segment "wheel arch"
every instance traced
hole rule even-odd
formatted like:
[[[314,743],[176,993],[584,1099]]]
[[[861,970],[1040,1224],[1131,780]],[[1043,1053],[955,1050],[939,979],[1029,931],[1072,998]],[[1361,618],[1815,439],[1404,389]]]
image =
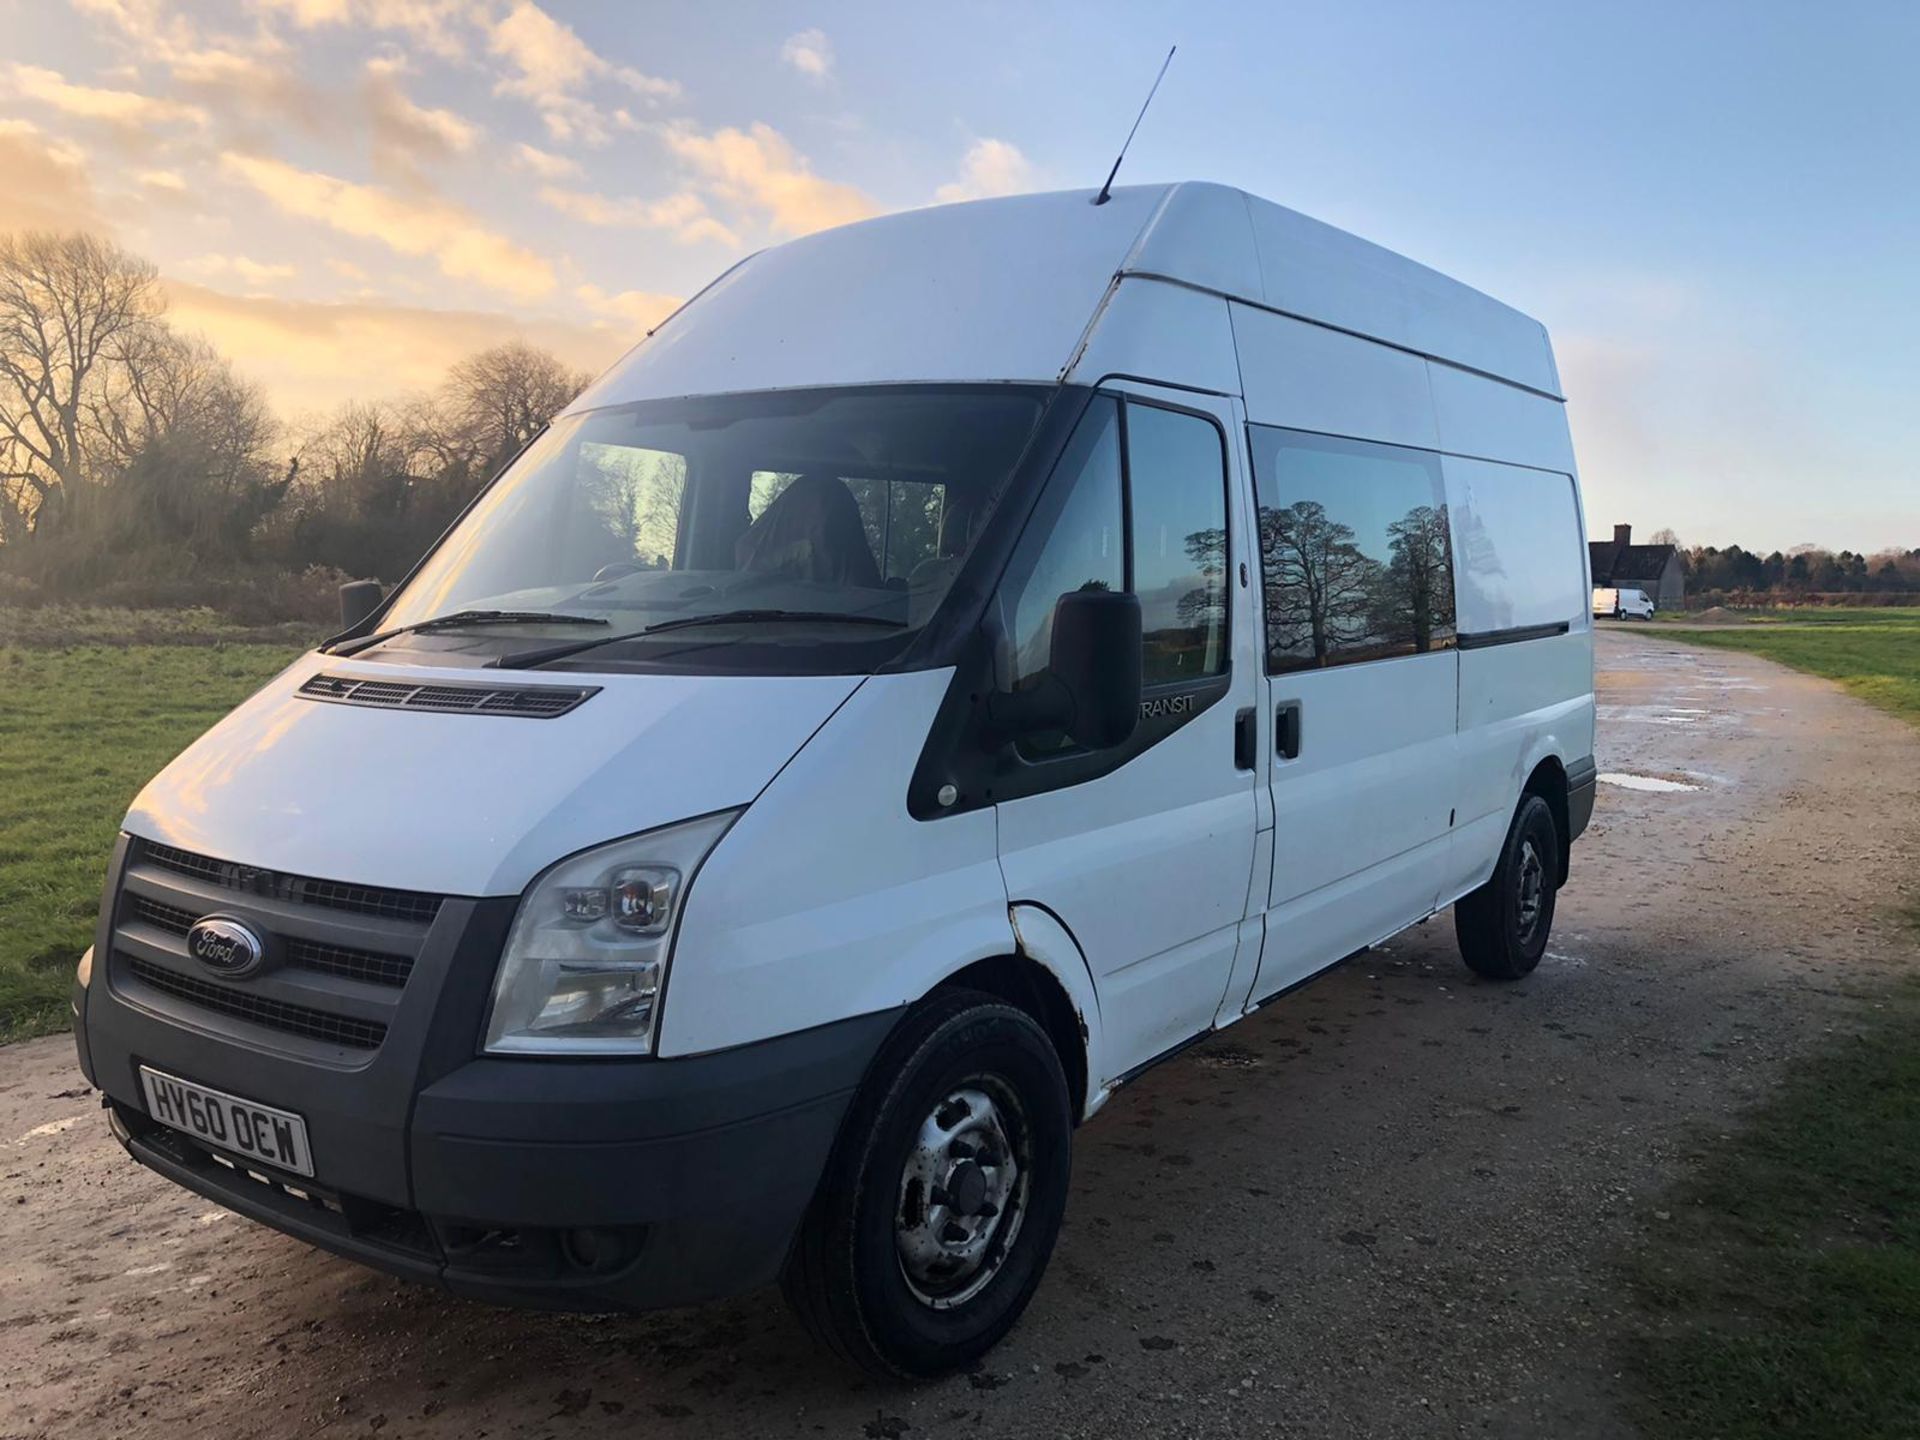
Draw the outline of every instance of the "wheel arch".
[[[1522,799],[1529,795],[1537,795],[1546,801],[1553,816],[1558,840],[1556,887],[1565,883],[1570,867],[1572,837],[1568,778],[1565,766],[1557,755],[1547,754],[1535,764],[1522,788]]]
[[[1090,1118],[1108,1096],[1108,1088],[1098,1077],[1100,1017],[1089,966],[1071,934],[1053,913],[1037,905],[1015,904],[1009,911],[1017,947],[1013,952],[974,960],[943,977],[928,993],[954,989],[975,989],[995,996],[1030,1014],[1052,1041],[1067,1078],[1075,1122]]]

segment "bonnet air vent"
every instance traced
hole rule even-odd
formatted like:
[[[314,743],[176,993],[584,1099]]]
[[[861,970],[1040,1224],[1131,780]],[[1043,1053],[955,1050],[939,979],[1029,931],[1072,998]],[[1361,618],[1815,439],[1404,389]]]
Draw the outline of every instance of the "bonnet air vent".
[[[304,698],[376,708],[534,718],[555,718],[571,711],[598,691],[599,687],[499,686],[460,684],[430,684],[364,679],[319,673],[303,683],[297,693]]]

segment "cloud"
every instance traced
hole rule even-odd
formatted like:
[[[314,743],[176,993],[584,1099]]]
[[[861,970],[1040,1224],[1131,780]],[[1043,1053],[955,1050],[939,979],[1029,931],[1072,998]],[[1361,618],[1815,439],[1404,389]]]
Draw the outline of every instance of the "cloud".
[[[553,321],[525,321],[498,312],[438,309],[381,302],[328,303],[233,295],[170,277],[164,283],[170,302],[169,319],[183,331],[202,334],[233,360],[239,372],[261,383],[282,413],[330,408],[351,398],[383,398],[436,386],[454,362],[474,352],[517,337],[550,350],[569,365],[598,373],[622,353],[629,336],[587,325]]]
[[[877,215],[880,207],[868,195],[853,186],[821,179],[785,137],[765,123],[756,122],[746,131],[731,126],[707,135],[687,126],[668,127],[662,134],[668,147],[715,195],[762,215],[773,230],[786,235],[800,235]]]
[[[0,118],[0,175],[6,176],[6,204],[0,212],[0,231],[87,229],[103,233],[109,231],[93,189],[86,152],[69,141],[54,139],[25,119]]]
[[[680,243],[691,244],[708,239],[727,246],[738,246],[739,237],[709,213],[703,199],[689,192],[681,192],[658,201],[647,201],[636,198],[612,198],[598,193],[566,189],[549,185],[538,192],[543,202],[572,219],[598,227],[654,229],[670,232]]]
[[[9,89],[16,95],[44,104],[65,114],[130,130],[172,123],[207,124],[208,114],[199,107],[132,91],[101,88],[72,84],[57,71],[15,63],[8,69]]]
[[[1030,192],[1037,187],[1038,172],[1030,160],[1011,142],[986,137],[975,142],[963,157],[960,179],[937,188],[936,197],[940,202],[947,203]]]
[[[582,174],[581,166],[573,159],[546,151],[525,143],[520,143],[514,149],[514,165],[545,180],[554,180],[576,178]]]
[[[183,267],[196,273],[210,276],[231,275],[250,285],[263,286],[282,280],[294,278],[298,272],[292,264],[259,262],[245,256],[232,256],[209,254],[184,263]]]
[[[139,173],[136,177],[137,182],[146,189],[177,195],[184,195],[188,189],[187,182],[178,172],[166,170],[150,170]]]
[[[430,197],[407,197],[272,160],[229,152],[220,159],[224,173],[249,185],[285,213],[322,222],[343,233],[378,241],[396,252],[411,256],[430,255],[449,278],[473,281],[526,301],[551,293],[557,282],[549,261],[485,228],[470,212],[448,202]]]
[[[824,81],[831,78],[835,57],[830,40],[822,30],[813,28],[792,35],[784,43],[781,50],[782,60],[805,76],[817,81]]]
[[[467,31],[484,20],[483,8],[472,0],[248,0],[249,5],[258,12],[283,16],[300,29],[310,30],[330,26],[360,25],[371,29],[403,33],[411,42],[448,61],[461,61],[468,57]]]
[[[364,285],[370,278],[367,272],[361,267],[351,262],[335,257],[328,257],[324,263],[329,271],[346,280]]]
[[[603,313],[604,318],[596,322],[596,328],[620,330],[628,334],[649,333],[684,302],[679,298],[663,294],[633,290],[609,293],[592,284],[584,284],[576,288],[575,295],[589,310]]]
[[[374,164],[381,173],[418,187],[424,184],[420,171],[423,165],[445,162],[471,153],[484,133],[480,126],[447,109],[420,107],[403,92],[397,77],[405,71],[404,61],[389,57],[375,59],[367,63],[362,89],[372,139]]]
[[[326,113],[313,87],[298,77],[288,65],[287,46],[264,28],[251,37],[203,37],[185,9],[161,0],[71,0],[75,7],[110,26],[135,64],[127,68],[135,74],[139,65],[164,65],[177,85],[221,119],[232,121],[240,114],[265,111],[315,128]]]
[[[609,117],[579,93],[594,83],[611,78],[653,103],[680,95],[679,83],[613,64],[593,51],[570,26],[555,20],[531,0],[520,0],[488,28],[488,51],[506,61],[516,73],[500,79],[495,93],[524,98],[536,107],[551,139],[561,142],[577,140],[590,144],[604,144],[609,137]]]

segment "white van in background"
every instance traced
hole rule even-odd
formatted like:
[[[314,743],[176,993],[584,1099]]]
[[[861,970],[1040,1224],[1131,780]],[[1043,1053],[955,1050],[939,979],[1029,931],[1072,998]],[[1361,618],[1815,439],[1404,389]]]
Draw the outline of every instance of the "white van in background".
[[[1596,587],[1593,592],[1592,613],[1595,617],[1609,617],[1617,619],[1634,618],[1650,621],[1656,612],[1655,602],[1645,591],[1628,587]]]
[[[927,1376],[973,1361],[1012,1326],[1042,1278],[1066,1205],[1072,1130],[1142,1070],[1450,904],[1466,964],[1495,981],[1535,967],[1593,797],[1593,657],[1583,516],[1554,360],[1542,326],[1456,282],[1303,216],[1219,185],[1184,184],[1010,198],[905,213],[811,236],[754,256],[719,278],[594,385],[493,483],[397,589],[243,703],[148,784],[127,816],[75,1000],[80,1060],[134,1158],[229,1208],[377,1268],[498,1301],[597,1310],[693,1303],[781,1279],[799,1314],[842,1354],[881,1372]]]

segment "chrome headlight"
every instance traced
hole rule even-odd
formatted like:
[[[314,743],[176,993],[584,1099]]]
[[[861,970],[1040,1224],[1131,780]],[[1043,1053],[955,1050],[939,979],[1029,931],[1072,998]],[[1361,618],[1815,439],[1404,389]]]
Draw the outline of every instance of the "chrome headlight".
[[[658,1001],[687,888],[700,864],[740,812],[735,810],[660,829],[576,854],[538,876],[524,897],[508,937],[497,974],[485,1045],[487,1052],[515,1054],[648,1053],[652,1052]]]

